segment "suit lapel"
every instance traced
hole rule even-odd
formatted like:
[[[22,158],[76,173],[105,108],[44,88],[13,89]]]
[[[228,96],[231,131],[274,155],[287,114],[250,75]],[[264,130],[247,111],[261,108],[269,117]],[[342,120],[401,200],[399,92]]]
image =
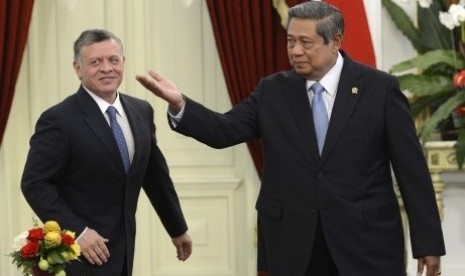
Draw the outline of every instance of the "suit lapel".
[[[290,85],[286,85],[285,95],[287,99],[296,124],[299,131],[302,136],[302,143],[315,161],[319,159],[319,156],[314,127],[313,126],[313,118],[309,100],[306,87],[306,79],[300,76],[293,71],[290,74]]]
[[[98,106],[92,98],[81,86],[77,94],[78,98],[79,106],[81,110],[85,115],[85,122],[89,127],[91,131],[95,134],[102,143],[103,147],[107,150],[116,167],[118,167],[120,171],[124,172],[124,166],[122,162],[118,147],[114,139],[111,129],[106,120],[104,116]]]
[[[131,174],[132,170],[135,166],[141,159],[141,147],[144,148],[143,144],[144,142],[143,137],[150,137],[149,134],[144,134],[143,130],[140,123],[144,121],[144,120],[139,111],[139,110],[127,96],[120,93],[120,99],[126,114],[128,118],[129,123],[134,140],[134,154],[129,170],[128,175]]]
[[[347,56],[344,56],[344,65],[341,74],[334,106],[332,112],[324,147],[320,161],[320,165],[327,159],[345,127],[357,103],[363,92],[363,85],[359,83],[360,73],[355,66],[354,62],[350,60]]]

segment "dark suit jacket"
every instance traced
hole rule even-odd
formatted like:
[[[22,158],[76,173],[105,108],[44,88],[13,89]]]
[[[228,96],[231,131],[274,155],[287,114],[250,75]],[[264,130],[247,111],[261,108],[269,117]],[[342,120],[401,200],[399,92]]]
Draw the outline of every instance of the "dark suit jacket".
[[[135,152],[128,175],[126,175],[120,155],[110,127],[96,103],[81,86],[78,92],[43,113],[38,120],[35,132],[30,141],[30,147],[22,179],[21,187],[27,201],[42,221],[55,220],[64,228],[75,231],[77,236],[87,227],[94,229],[102,236],[109,239],[108,245],[111,255],[108,262],[100,267],[91,265],[82,257],[83,263],[74,262],[67,271],[69,275],[120,275],[125,262],[129,276],[132,272],[136,228],[135,215],[140,189],[144,189],[167,231],[171,237],[183,234],[187,229],[175,189],[171,180],[165,159],[156,143],[153,110],[147,102],[126,95],[120,94],[121,101],[129,120],[134,138]]]
[[[311,256],[316,222],[319,214],[328,246],[341,275],[404,275],[404,240],[400,213],[391,175],[391,165],[398,181],[410,222],[410,229],[414,257],[445,254],[443,236],[432,184],[421,146],[416,136],[408,102],[400,90],[395,77],[354,62],[343,53],[344,63],[324,148],[320,159],[318,152],[310,104],[306,90],[306,80],[293,71],[276,73],[261,80],[251,96],[225,114],[213,113],[194,101],[187,99],[183,118],[174,130],[216,148],[227,147],[257,138],[263,138],[264,166],[261,187],[256,205],[258,213],[258,270],[269,270],[272,276],[295,276],[304,275]]]

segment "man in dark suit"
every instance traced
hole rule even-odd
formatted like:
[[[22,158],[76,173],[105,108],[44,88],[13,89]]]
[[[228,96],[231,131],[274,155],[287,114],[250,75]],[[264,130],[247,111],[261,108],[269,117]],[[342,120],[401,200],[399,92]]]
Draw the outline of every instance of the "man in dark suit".
[[[113,33],[105,30],[88,30],[83,32],[74,44],[74,68],[81,82],[79,90],[60,103],[45,111],[38,120],[35,132],[30,141],[30,147],[22,178],[21,188],[27,201],[42,221],[56,220],[62,227],[76,232],[82,255],[81,262],[75,262],[67,267],[67,276],[123,276],[132,275],[136,228],[135,215],[140,189],[143,188],[176,247],[178,259],[184,261],[191,255],[192,243],[187,231],[187,225],[163,155],[156,143],[153,109],[147,102],[123,94],[117,91],[122,81],[124,69],[124,57],[122,43]]]
[[[336,7],[324,2],[307,1],[290,9],[287,33],[289,61],[293,67],[292,71],[276,73],[261,80],[252,94],[247,99],[224,114],[214,112],[180,94],[174,84],[153,71],[149,71],[149,76],[137,76],[138,81],[156,95],[169,102],[170,123],[174,130],[216,148],[222,148],[258,138],[263,138],[264,166],[261,187],[256,205],[258,213],[258,269],[269,271],[269,276],[319,276],[323,275],[362,276],[405,275],[404,242],[401,217],[391,175],[391,167],[397,179],[408,216],[413,254],[418,260],[418,271],[429,276],[440,274],[440,256],[446,254],[441,225],[432,184],[421,146],[417,138],[407,99],[400,90],[395,77],[353,61],[340,48],[343,40],[344,24],[342,15]]]

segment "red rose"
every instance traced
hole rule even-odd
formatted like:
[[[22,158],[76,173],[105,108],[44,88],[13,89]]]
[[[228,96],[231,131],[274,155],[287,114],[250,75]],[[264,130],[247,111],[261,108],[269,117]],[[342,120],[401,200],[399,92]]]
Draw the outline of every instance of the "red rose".
[[[453,78],[453,83],[455,87],[460,88],[465,86],[465,70],[462,70],[456,73],[455,74]]]
[[[40,247],[38,242],[30,241],[32,242],[27,243],[21,250],[21,254],[23,258],[34,258],[38,252]]]
[[[61,236],[62,240],[62,244],[69,246],[73,244],[74,242],[74,238],[66,234],[62,233]]]
[[[42,229],[40,228],[34,228],[30,230],[29,231],[28,239],[31,241],[35,241],[36,242],[42,240],[44,238],[44,234]]]

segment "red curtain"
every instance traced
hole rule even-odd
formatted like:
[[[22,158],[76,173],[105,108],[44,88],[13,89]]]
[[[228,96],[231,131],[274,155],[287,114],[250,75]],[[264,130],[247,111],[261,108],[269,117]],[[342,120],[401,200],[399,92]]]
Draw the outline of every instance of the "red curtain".
[[[349,1],[345,0],[326,0],[326,2],[330,3],[339,8],[343,14],[345,23],[344,41],[342,47],[349,55],[353,59],[376,68],[376,61],[373,46],[366,15],[363,0],[353,0]]]
[[[232,104],[237,104],[247,97],[255,87],[260,78],[277,71],[290,69],[286,47],[286,32],[280,24],[280,18],[273,7],[272,1],[242,0],[227,1],[207,0],[207,4],[223,71]],[[256,169],[260,176],[263,164],[261,139],[247,143]]]
[[[0,0],[0,146],[2,141],[8,118],[13,98],[16,83],[27,38],[34,0]]]

